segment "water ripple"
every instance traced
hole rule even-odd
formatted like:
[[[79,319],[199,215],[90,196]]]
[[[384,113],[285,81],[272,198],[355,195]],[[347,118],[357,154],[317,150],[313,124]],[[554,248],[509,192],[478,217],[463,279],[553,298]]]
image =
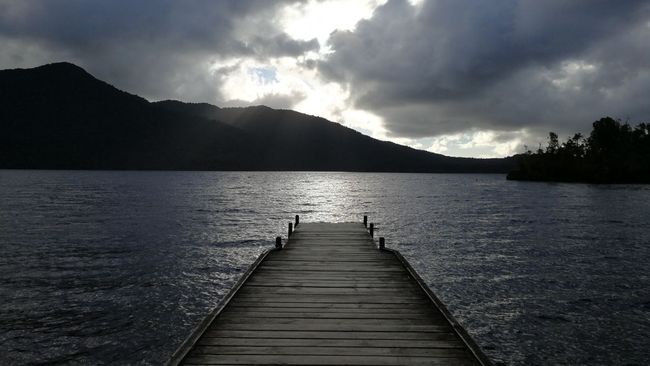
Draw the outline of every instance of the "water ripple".
[[[493,359],[508,365],[584,364],[646,364],[650,339],[650,278],[645,267],[650,260],[650,230],[646,221],[650,214],[650,188],[646,186],[606,186],[510,182],[498,175],[372,174],[339,173],[293,173],[0,171],[0,325],[0,364],[159,364],[166,360],[196,323],[215,307],[255,258],[286,231],[286,223],[299,213],[302,221],[356,221],[368,214],[389,246],[400,250]]]

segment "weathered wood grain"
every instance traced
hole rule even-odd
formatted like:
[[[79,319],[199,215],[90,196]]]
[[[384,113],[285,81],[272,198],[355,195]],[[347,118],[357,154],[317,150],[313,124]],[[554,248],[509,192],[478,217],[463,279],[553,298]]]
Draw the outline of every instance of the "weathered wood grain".
[[[242,345],[235,346],[223,345],[198,345],[195,349],[195,354],[210,355],[232,354],[235,355],[331,355],[335,356],[340,355],[365,356],[432,356],[444,358],[456,358],[466,356],[466,351],[461,348],[442,348],[384,347],[360,347],[338,346],[278,346]]]
[[[363,225],[352,223],[299,223],[283,250],[272,251],[259,264],[241,287],[193,345],[182,361],[186,365],[258,364],[365,365],[476,365],[487,362],[478,359],[442,312],[431,302],[431,298],[396,255],[389,251],[379,251]]]
[[[274,338],[270,337],[258,338],[210,337],[204,337],[196,344],[208,346],[210,345],[223,346],[266,346],[321,347],[373,347],[377,348],[392,347],[415,348],[459,348],[464,349],[464,345],[456,339],[428,339],[424,338],[418,339],[387,339],[345,338],[338,339],[334,338]]]
[[[228,329],[213,329],[207,331],[201,339],[208,338],[256,338],[260,337],[268,339],[346,339],[369,340],[410,340],[433,341],[442,339],[459,341],[457,337],[446,329],[436,332],[415,331],[403,332],[392,332],[354,331],[302,331],[298,332],[277,330],[263,331],[230,330]]]
[[[186,365],[196,365],[253,364],[294,365],[393,365],[397,366],[408,365],[436,365],[455,366],[476,365],[474,361],[466,357],[451,358],[447,357],[420,357],[398,356],[353,356],[321,355],[323,356],[305,355],[275,355],[271,354],[265,355],[204,355],[191,353],[186,360]]]

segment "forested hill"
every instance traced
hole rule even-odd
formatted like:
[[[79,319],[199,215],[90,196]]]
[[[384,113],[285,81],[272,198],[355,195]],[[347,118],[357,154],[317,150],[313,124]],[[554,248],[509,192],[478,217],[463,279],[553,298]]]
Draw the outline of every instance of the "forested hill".
[[[650,124],[641,123],[634,127],[610,117],[606,117],[592,123],[593,129],[587,139],[578,133],[563,143],[559,143],[557,134],[550,132],[548,145],[545,150],[540,149],[534,153],[529,151],[525,154],[516,156],[517,169],[508,174],[508,179],[521,180],[558,181],[600,183],[650,183]]]
[[[334,122],[288,110],[277,110],[262,106],[239,108],[220,108],[207,104],[194,104],[171,101],[151,103],[141,97],[121,91],[91,75],[73,64],[57,63],[30,69],[0,70],[0,168],[81,169],[242,170],[293,170],[423,172],[484,172],[505,173],[514,167],[512,159],[477,159],[449,157],[374,139]]]

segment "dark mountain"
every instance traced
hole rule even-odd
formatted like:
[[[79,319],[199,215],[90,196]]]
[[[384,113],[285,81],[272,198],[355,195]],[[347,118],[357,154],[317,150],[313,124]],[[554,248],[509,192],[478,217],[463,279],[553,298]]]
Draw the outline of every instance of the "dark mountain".
[[[262,106],[242,108],[220,108],[207,104],[193,104],[171,101],[151,103],[140,97],[119,90],[69,63],[56,63],[35,68],[0,71],[0,168],[107,169],[246,170],[332,170],[365,171],[462,172],[505,172],[512,168],[512,159],[478,159],[452,158],[370,138],[355,131],[324,119],[287,110],[276,110]]]
[[[93,77],[80,68],[69,63],[58,63],[26,70],[0,70],[0,166],[6,168],[63,168],[86,169],[201,169],[212,167],[237,170],[241,153],[241,146],[250,142],[250,136],[243,131],[225,124],[197,117],[161,110],[142,98],[119,90]]]
[[[221,121],[242,129],[264,140],[261,159],[263,165],[277,167],[288,170],[327,170],[425,172],[505,172],[512,167],[512,159],[487,159],[453,158],[371,138],[356,131],[320,117],[308,115],[289,110],[278,110],[263,106],[239,108],[221,108],[205,103],[185,103],[177,101],[162,101],[155,104],[170,111],[188,114]]]

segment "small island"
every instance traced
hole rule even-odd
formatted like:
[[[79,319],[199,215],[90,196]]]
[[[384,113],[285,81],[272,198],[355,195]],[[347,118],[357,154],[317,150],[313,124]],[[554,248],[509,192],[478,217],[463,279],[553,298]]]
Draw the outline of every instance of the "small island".
[[[650,183],[650,123],[641,123],[634,127],[619,120],[607,116],[593,123],[593,129],[588,138],[583,137],[579,132],[565,142],[560,144],[556,133],[550,131],[548,145],[544,151],[541,147],[535,152],[529,151],[516,156],[517,169],[507,174],[507,179],[514,180],[577,182],[600,183]]]

